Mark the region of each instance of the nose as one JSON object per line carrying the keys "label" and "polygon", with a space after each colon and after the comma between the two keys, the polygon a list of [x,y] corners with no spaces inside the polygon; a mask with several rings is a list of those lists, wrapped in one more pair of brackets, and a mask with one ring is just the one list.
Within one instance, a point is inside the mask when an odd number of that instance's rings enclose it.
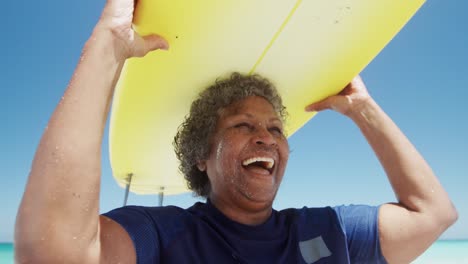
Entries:
{"label": "nose", "polygon": [[254,138],[254,143],[258,145],[276,146],[277,144],[276,140],[272,134],[267,129],[263,127],[260,127],[256,129],[256,132]]}

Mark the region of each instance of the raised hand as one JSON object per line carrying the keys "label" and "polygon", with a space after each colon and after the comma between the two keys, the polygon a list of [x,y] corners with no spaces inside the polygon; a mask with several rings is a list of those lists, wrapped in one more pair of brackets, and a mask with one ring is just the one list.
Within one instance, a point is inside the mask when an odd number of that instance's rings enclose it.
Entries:
{"label": "raised hand", "polygon": [[359,109],[359,106],[371,99],[366,87],[362,80],[360,76],[356,76],[340,93],[334,96],[331,96],[321,101],[311,104],[306,107],[306,111],[321,111],[326,109],[330,109],[349,116],[355,110]]}
{"label": "raised hand", "polygon": [[119,50],[119,56],[123,56],[123,58],[138,57],[143,57],[149,52],[158,49],[168,49],[169,45],[165,39],[157,35],[141,36],[133,30],[132,25],[134,11],[137,0],[107,0],[107,2],[95,31],[103,31],[110,32],[115,38],[116,45]]}

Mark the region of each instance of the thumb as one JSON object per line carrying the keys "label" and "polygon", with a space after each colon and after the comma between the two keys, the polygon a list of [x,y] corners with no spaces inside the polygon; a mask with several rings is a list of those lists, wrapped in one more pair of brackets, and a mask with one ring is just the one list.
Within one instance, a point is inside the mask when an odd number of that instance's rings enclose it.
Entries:
{"label": "thumb", "polygon": [[305,111],[310,112],[316,111],[318,112],[323,110],[330,109],[336,99],[336,97],[334,96],[332,96],[318,102],[313,103],[307,106],[306,105]]}
{"label": "thumb", "polygon": [[151,35],[143,37],[145,43],[146,51],[147,53],[152,51],[160,49],[164,50],[168,50],[169,49],[169,45],[167,41],[162,37],[158,35],[154,34],[155,35]]}
{"label": "thumb", "polygon": [[151,35],[142,37],[135,32],[133,32],[134,36],[134,40],[132,53],[129,57],[143,57],[148,53],[155,50],[160,49],[168,50],[169,46],[166,40],[160,36],[158,35]]}

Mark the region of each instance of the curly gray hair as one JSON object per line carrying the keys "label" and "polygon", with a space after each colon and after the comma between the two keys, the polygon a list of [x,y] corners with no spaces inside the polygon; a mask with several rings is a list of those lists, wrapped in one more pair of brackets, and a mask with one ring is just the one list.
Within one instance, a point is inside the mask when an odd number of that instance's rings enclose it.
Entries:
{"label": "curly gray hair", "polygon": [[189,114],[184,121],[179,127],[173,143],[176,155],[180,162],[179,169],[184,175],[188,186],[197,196],[207,197],[212,189],[206,172],[198,170],[197,163],[209,157],[210,145],[210,139],[215,129],[219,115],[219,110],[224,108],[235,102],[239,101],[250,96],[259,96],[264,98],[269,101],[284,123],[287,116],[286,108],[282,105],[282,100],[275,87],[271,82],[257,74],[251,75],[245,75],[235,72],[225,79],[219,79],[211,86],[201,92],[191,106]]}

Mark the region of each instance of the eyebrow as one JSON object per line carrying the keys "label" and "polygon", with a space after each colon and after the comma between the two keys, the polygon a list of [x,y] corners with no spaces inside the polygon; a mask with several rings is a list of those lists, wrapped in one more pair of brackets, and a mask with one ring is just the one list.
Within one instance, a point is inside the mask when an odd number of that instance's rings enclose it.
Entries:
{"label": "eyebrow", "polygon": [[[241,114],[236,114],[233,116],[244,116],[249,118],[250,119],[256,118],[254,117],[255,116],[249,113],[243,113]],[[273,117],[269,119],[269,122],[280,122],[282,125],[283,123],[280,118],[276,117]]]}

